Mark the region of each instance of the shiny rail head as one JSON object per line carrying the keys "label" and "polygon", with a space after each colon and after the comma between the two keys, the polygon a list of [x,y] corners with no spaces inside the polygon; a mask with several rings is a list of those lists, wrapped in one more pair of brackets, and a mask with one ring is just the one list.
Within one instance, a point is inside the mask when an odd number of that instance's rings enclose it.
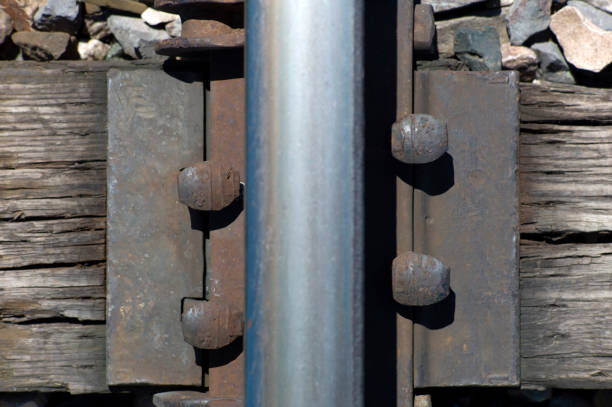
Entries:
{"label": "shiny rail head", "polygon": [[222,302],[218,299],[212,301],[208,301],[191,299],[185,299],[183,304],[182,323],[183,336],[186,342],[197,348],[211,350],[219,349],[228,345],[243,334],[243,312],[232,307]]}
{"label": "shiny rail head", "polygon": [[410,114],[393,124],[392,129],[392,139],[391,141],[393,157],[402,162],[408,164],[423,164],[435,161],[443,155],[448,149],[448,139],[446,123],[431,116],[426,114]]}
{"label": "shiny rail head", "polygon": [[231,204],[234,200],[240,196],[241,190],[240,175],[238,171],[234,170],[230,167],[227,167],[213,161],[204,161],[192,165],[181,170],[178,176],[178,191],[179,201],[190,208],[205,211],[219,211]]}
{"label": "shiny rail head", "polygon": [[439,302],[446,298],[450,292],[450,269],[439,260],[432,256],[411,252],[405,252],[394,259],[392,265],[392,287],[394,300],[402,305],[411,306],[425,306],[434,304]]}

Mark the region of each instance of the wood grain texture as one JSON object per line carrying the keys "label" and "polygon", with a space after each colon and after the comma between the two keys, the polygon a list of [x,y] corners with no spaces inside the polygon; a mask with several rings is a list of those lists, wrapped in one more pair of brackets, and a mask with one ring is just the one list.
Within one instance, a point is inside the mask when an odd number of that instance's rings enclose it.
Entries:
{"label": "wood grain texture", "polygon": [[521,370],[523,387],[609,388],[612,383],[612,247],[609,238],[612,225],[612,91],[549,83],[522,85],[521,109],[520,171],[522,240],[520,245],[521,323]]}
{"label": "wood grain texture", "polygon": [[105,227],[106,107],[106,72],[110,65],[86,63],[6,63],[0,65],[0,391],[68,391],[74,393],[107,391],[105,380]]}
{"label": "wood grain texture", "polygon": [[559,235],[571,233],[612,231],[612,133],[612,91],[557,84],[546,83],[545,85],[523,84],[521,98],[521,134],[520,157],[521,215],[522,233],[555,233]]}
{"label": "wood grain texture", "polygon": [[[106,72],[111,65],[86,63],[0,64],[0,391],[69,391],[75,393],[105,391],[104,263],[106,126]],[[612,380],[612,282],[612,244],[579,241],[586,234],[596,242],[612,230],[611,207],[612,91],[548,83],[542,85],[522,83],[520,172],[521,202],[521,325],[522,383],[527,386],[578,387],[610,387]],[[568,239],[577,241],[566,244],[554,244]]]}
{"label": "wood grain texture", "polygon": [[19,325],[0,323],[0,384],[2,391],[67,391],[73,393],[88,393],[105,391],[104,381],[105,373],[105,325],[84,325],[65,323],[53,323],[29,325]]}

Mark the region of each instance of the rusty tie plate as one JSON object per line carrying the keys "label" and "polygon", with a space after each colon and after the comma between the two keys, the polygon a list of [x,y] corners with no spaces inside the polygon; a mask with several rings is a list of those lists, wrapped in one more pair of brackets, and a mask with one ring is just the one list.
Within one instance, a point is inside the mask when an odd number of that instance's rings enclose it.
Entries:
{"label": "rusty tie plate", "polygon": [[181,327],[181,300],[186,297],[203,297],[203,233],[193,229],[189,209],[178,201],[176,178],[179,169],[202,159],[204,146],[203,111],[204,92],[201,80],[181,81],[160,70],[138,69],[134,70],[113,70],[109,72],[108,93],[109,102],[107,196],[107,380],[109,385],[147,384],[154,385],[202,385],[202,368],[196,364],[196,354],[191,346],[184,342]]}
{"label": "rusty tie plate", "polygon": [[439,304],[414,308],[414,387],[467,386],[513,386],[519,384],[518,233],[518,75],[514,72],[415,72],[415,112],[432,114],[448,123],[448,152],[433,163],[413,166],[414,206],[414,250],[435,256],[451,269],[451,294]]}

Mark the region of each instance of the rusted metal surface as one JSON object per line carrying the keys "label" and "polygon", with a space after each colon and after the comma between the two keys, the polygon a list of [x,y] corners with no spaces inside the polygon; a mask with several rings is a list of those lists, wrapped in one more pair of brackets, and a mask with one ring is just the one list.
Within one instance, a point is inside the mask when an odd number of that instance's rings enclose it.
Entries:
{"label": "rusted metal surface", "polygon": [[194,391],[173,391],[171,392],[167,392],[155,394],[153,398],[153,404],[157,407],[242,407],[242,400],[229,398],[209,398],[207,394]]}
{"label": "rusted metal surface", "polygon": [[[201,312],[213,314],[202,315],[200,322],[211,321],[217,309],[231,310],[227,318],[231,333],[221,331],[226,328],[218,326],[197,326],[197,319],[191,320],[186,339],[198,346],[217,347],[236,336],[238,328],[237,311],[244,311],[244,253],[245,225],[242,199],[233,199],[240,189],[238,174],[245,171],[244,151],[245,147],[245,97],[242,49],[244,44],[243,15],[243,4],[239,1],[201,1],[183,0],[171,1],[157,0],[156,5],[160,8],[179,12],[183,23],[183,37],[156,44],[156,51],[161,54],[186,57],[209,57],[209,79],[206,97],[206,160],[220,164],[233,171],[225,174],[232,178],[223,180],[231,194],[221,188],[224,204],[232,198],[232,202],[223,208],[215,204],[210,206],[220,209],[208,214],[208,238],[206,243],[207,261],[206,267],[208,303],[201,303]],[[192,402],[208,403],[212,399],[231,399],[240,404],[244,394],[244,357],[242,349],[242,340],[232,340],[225,346],[208,352],[208,393],[196,396]]]}
{"label": "rusted metal surface", "polygon": [[232,307],[222,302],[185,299],[183,304],[182,323],[183,335],[186,342],[200,349],[215,350],[228,345],[243,334],[243,311]]}
{"label": "rusted metal surface", "polygon": [[185,297],[201,297],[203,293],[203,232],[193,229],[198,219],[190,218],[189,209],[178,202],[176,187],[177,170],[203,157],[203,86],[196,76],[190,82],[184,82],[158,70],[110,70],[108,86],[109,112],[108,116],[107,229],[107,378],[109,385],[140,384],[163,385],[201,385],[202,371],[197,364],[193,348],[184,342],[181,332],[181,300]]}
{"label": "rusted metal surface", "polygon": [[[396,80],[397,84],[396,99],[396,121],[413,113],[413,30],[414,4],[413,0],[397,0],[397,67]],[[398,312],[396,328],[397,342],[396,374],[397,386],[397,407],[413,407],[413,327],[410,308],[403,313]],[[412,187],[409,180],[398,176],[396,186],[396,237],[397,255],[413,250],[412,233]]]}
{"label": "rusted metal surface", "polygon": [[414,206],[414,250],[437,257],[452,270],[451,295],[439,304],[414,308],[415,386],[422,387],[479,385],[486,386],[511,386],[519,384],[518,267],[518,136],[519,128],[518,105],[518,75],[514,72],[495,72],[489,73],[432,71],[415,73],[415,112],[432,114],[448,123],[449,152],[433,163],[413,166]]}
{"label": "rusted metal surface", "polygon": [[189,166],[180,171],[178,178],[178,195],[180,202],[194,209],[208,211],[218,211],[230,205],[234,200],[240,196],[240,173],[230,167],[226,167],[221,164],[216,162],[204,161]]}
{"label": "rusted metal surface", "polygon": [[392,153],[395,158],[407,164],[423,164],[432,162],[441,157],[446,151],[448,147],[448,141],[446,123],[433,117],[434,116],[423,114],[410,114],[393,124],[392,129],[392,139],[391,141]]}
{"label": "rusted metal surface", "polygon": [[212,41],[219,44],[223,44],[227,47],[240,47],[244,45],[244,28],[238,27],[239,28],[233,27],[221,21],[206,19],[187,19],[182,24],[182,37],[191,38],[208,38]]}
{"label": "rusted metal surface", "polygon": [[414,49],[417,51],[425,51],[430,52],[434,51],[435,45],[435,35],[436,31],[433,6],[426,4],[416,4],[414,12],[414,39],[413,37]]}
{"label": "rusted metal surface", "polygon": [[154,4],[156,9],[167,11],[174,11],[185,7],[189,7],[194,6],[198,7],[215,6],[222,5],[243,4],[245,0],[155,0]]}
{"label": "rusted metal surface", "polygon": [[392,286],[394,299],[402,305],[413,306],[425,306],[437,303],[447,297],[450,292],[450,270],[439,260],[432,256],[425,255],[412,252],[407,252],[394,259],[392,266]]}
{"label": "rusted metal surface", "polygon": [[220,21],[190,19],[183,22],[183,29],[181,37],[161,41],[156,44],[156,52],[163,55],[174,56],[200,53],[213,50],[240,48],[244,46],[245,36],[243,28],[234,28]]}
{"label": "rusted metal surface", "polygon": [[[210,60],[210,82],[207,98],[206,142],[207,160],[223,163],[241,173],[245,173],[245,82],[243,76],[243,59],[241,54],[232,55],[218,55]],[[208,252],[207,269],[207,285],[210,301],[216,301],[238,310],[244,310],[245,272],[245,226],[244,203],[242,199],[236,199],[233,204],[220,211],[209,213],[210,230],[207,245]],[[242,341],[237,340],[223,349],[209,352],[209,387],[211,397],[228,397],[242,399],[244,392],[244,353],[242,349]]]}
{"label": "rusted metal surface", "polygon": [[156,44],[156,52],[163,55],[174,56],[197,56],[210,51],[229,50],[243,48],[245,41],[243,14],[243,5],[241,1],[170,0],[155,0],[156,8],[179,13],[182,21],[182,30],[181,37],[161,41]]}

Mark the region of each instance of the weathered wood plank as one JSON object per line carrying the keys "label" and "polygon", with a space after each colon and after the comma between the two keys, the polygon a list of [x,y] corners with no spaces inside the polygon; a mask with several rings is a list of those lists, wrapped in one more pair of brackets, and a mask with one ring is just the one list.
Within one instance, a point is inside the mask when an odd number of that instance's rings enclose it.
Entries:
{"label": "weathered wood plank", "polygon": [[[521,308],[521,373],[523,386],[583,388],[607,388],[612,384],[612,269],[612,245],[606,237],[612,228],[612,91],[549,83],[543,85],[527,84],[522,85],[521,104],[520,185],[521,193],[521,230],[523,239],[520,246]],[[553,244],[561,239],[570,239],[573,244]]]}
{"label": "weathered wood plank", "polygon": [[[104,283],[105,263],[94,266],[87,266],[63,267],[29,270],[25,269],[9,270],[0,270],[0,319],[5,322],[22,323],[46,319],[69,318],[85,321],[105,321],[105,296]],[[0,349],[0,354],[5,350]]]}
{"label": "weathered wood plank", "polygon": [[534,122],[544,123],[571,122],[575,124],[587,123],[591,125],[598,123],[612,123],[612,92],[608,89],[590,88],[550,82],[544,82],[540,84],[521,83],[521,121],[525,123]]}
{"label": "weathered wood plank", "polygon": [[553,233],[560,234],[612,231],[612,123],[612,91],[548,83],[543,86],[526,84],[522,87],[521,102],[520,184],[521,192],[521,233]]}
{"label": "weathered wood plank", "polygon": [[105,260],[105,218],[74,218],[66,219],[38,221],[6,222],[0,223],[0,269],[56,264],[98,262]]}
{"label": "weathered wood plank", "polygon": [[0,388],[4,391],[68,391],[72,393],[100,392],[105,390],[105,325],[85,325],[65,323],[59,323],[28,325],[20,325],[0,323]]}
{"label": "weathered wood plank", "polygon": [[0,391],[69,391],[74,393],[107,391],[105,376],[105,262],[106,75],[109,65],[84,63],[18,64],[0,64]]}
{"label": "weathered wood plank", "polygon": [[521,247],[521,327],[522,337],[521,350],[523,383],[553,387],[609,387],[612,376],[612,282],[612,244],[574,244],[554,245],[524,241]]}
{"label": "weathered wood plank", "polygon": [[68,218],[97,216],[102,217],[106,215],[106,208],[103,198],[95,197],[79,197],[57,198],[10,199],[0,200],[0,220],[18,220],[28,218]]}

